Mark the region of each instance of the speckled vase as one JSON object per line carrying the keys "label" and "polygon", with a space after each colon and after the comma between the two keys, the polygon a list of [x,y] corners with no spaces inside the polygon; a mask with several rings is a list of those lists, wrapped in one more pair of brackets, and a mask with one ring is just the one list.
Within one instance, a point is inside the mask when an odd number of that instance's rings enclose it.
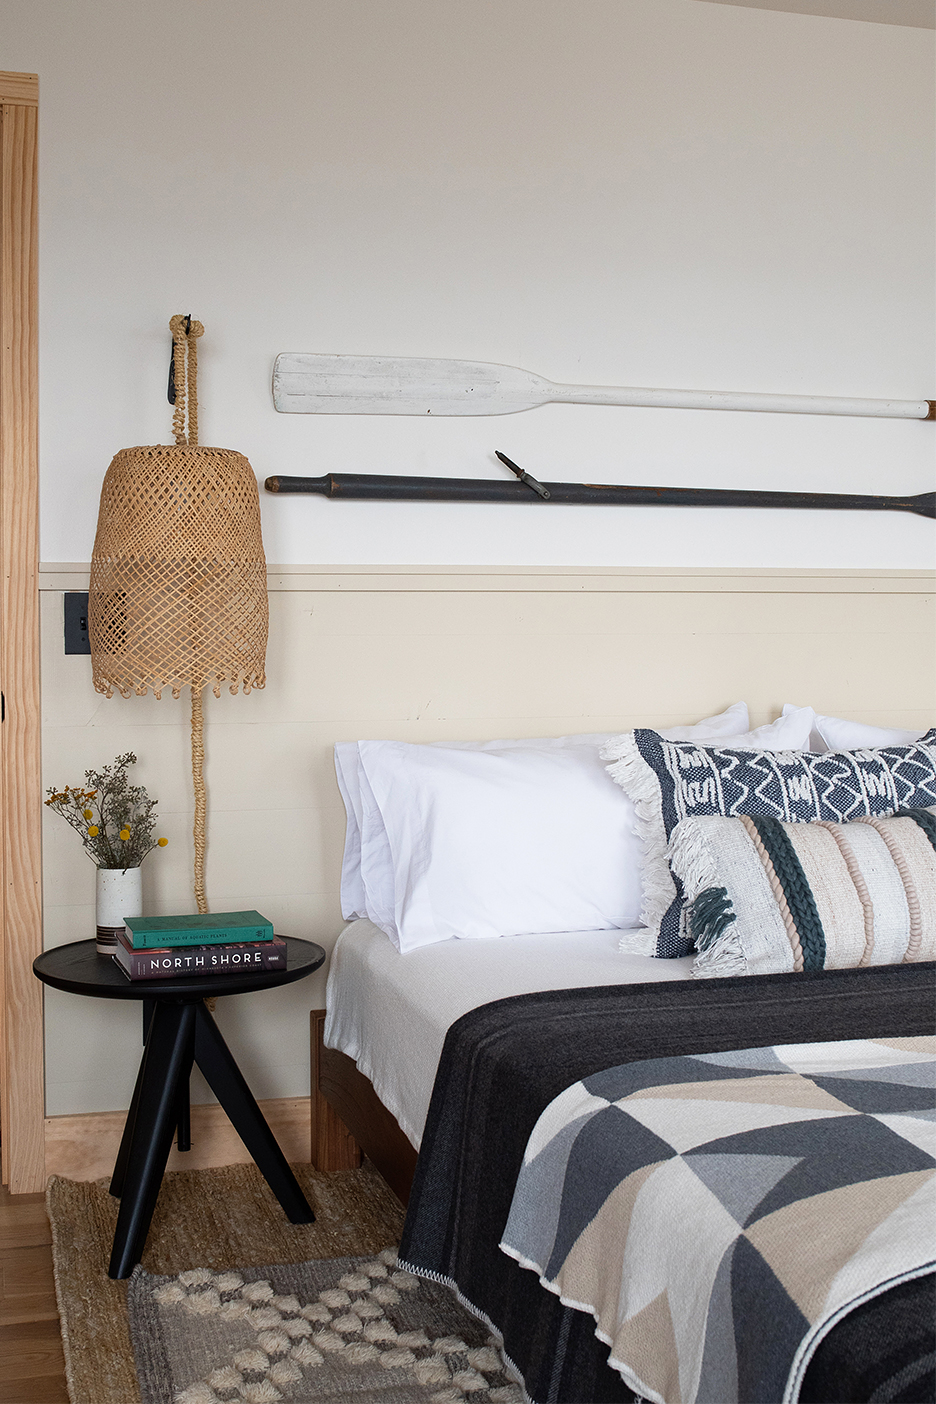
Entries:
{"label": "speckled vase", "polygon": [[116,949],[118,933],[125,933],[124,918],[142,915],[142,869],[138,866],[124,869],[98,868],[96,876],[96,948],[99,955],[112,955]]}

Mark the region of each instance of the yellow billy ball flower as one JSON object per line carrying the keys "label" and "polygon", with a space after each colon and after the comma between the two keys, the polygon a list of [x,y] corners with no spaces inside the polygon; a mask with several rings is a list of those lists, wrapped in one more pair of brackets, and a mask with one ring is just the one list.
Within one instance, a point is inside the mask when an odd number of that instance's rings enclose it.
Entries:
{"label": "yellow billy ball flower", "polygon": [[120,839],[125,841],[130,838],[130,829],[125,827],[120,831],[119,835]]}
{"label": "yellow billy ball flower", "polygon": [[95,825],[91,825],[88,829],[89,836],[93,837],[97,836],[99,832],[99,828]]}
{"label": "yellow billy ball flower", "polygon": [[93,817],[93,811],[89,809],[83,810],[83,817],[87,820],[91,820]]}
{"label": "yellow billy ball flower", "polygon": [[168,839],[164,837],[160,837],[157,841],[157,845],[161,847],[165,847],[168,843]]}

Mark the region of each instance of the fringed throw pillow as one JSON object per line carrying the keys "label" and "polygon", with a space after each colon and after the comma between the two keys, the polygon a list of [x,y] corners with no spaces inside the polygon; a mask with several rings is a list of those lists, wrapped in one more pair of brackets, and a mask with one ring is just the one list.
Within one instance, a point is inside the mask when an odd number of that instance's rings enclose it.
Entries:
{"label": "fringed throw pillow", "polygon": [[669,844],[670,863],[685,892],[687,930],[698,950],[692,975],[706,977],[790,972],[936,960],[936,816],[928,809],[909,809],[887,818],[866,816],[845,824],[827,821],[789,823],[765,816],[687,818],[676,826]]}
{"label": "fringed throw pillow", "polygon": [[883,817],[902,809],[936,807],[936,731],[934,727],[914,744],[818,755],[800,751],[771,752],[701,746],[683,742],[667,742],[655,731],[636,729],[602,751],[609,773],[635,804],[637,834],[645,845],[644,887],[641,919],[646,929],[625,934],[620,949],[669,958],[683,956],[693,949],[692,937],[686,932],[682,886],[668,864],[667,845],[677,823],[694,816],[763,816],[789,824],[820,820],[841,824],[867,815]]}

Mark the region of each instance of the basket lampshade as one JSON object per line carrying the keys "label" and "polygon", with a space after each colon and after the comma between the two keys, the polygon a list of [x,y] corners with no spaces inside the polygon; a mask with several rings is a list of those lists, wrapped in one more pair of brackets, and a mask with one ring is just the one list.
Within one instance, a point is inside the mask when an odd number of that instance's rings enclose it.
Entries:
{"label": "basket lampshade", "polygon": [[94,688],[110,697],[115,689],[125,697],[170,688],[176,698],[184,685],[200,690],[209,685],[217,696],[224,681],[233,693],[264,685],[268,614],[265,561],[260,528],[258,486],[247,458],[232,450],[200,446],[145,446],[119,450],[105,474],[91,568],[89,618]]}
{"label": "basket lampshade", "polygon": [[224,682],[232,693],[264,687],[268,602],[257,480],[246,457],[232,450],[202,446],[197,443],[196,340],[204,332],[200,323],[176,316],[170,321],[174,345],[175,444],[127,448],[116,453],[105,475],[91,566],[89,601],[89,627],[94,689],[111,697],[115,689],[124,697],[169,688],[176,699],[185,685],[192,689],[192,746],[195,799],[195,893],[199,911],[206,911],[204,872],[206,802],[203,775],[202,690],[210,685],[217,697]]}

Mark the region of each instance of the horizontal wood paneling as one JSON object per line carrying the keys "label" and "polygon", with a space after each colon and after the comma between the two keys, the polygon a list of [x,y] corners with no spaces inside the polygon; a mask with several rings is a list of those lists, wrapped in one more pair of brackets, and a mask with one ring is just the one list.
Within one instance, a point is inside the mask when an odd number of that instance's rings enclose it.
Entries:
{"label": "horizontal wood paneling", "polygon": [[[78,1180],[94,1180],[109,1176],[112,1172],[126,1118],[126,1112],[102,1112],[52,1117],[45,1120],[46,1165],[48,1174]],[[251,1156],[220,1106],[208,1104],[191,1106],[192,1149],[183,1153],[173,1146],[167,1165],[168,1170],[193,1170],[251,1161]],[[260,1103],[262,1112],[288,1160],[298,1163],[309,1162],[310,1132],[310,1104],[307,1098],[268,1099]]]}
{"label": "horizontal wood paneling", "polygon": [[[823,594],[931,593],[936,586],[936,574],[922,571],[791,570],[636,568],[451,567],[333,566],[267,564],[268,589],[272,591],[400,592],[489,593],[519,592],[578,593],[697,593],[701,592],[753,594],[770,593]],[[45,562],[40,565],[40,590],[88,590],[90,564]]]}
{"label": "horizontal wood paneling", "polygon": [[[920,728],[933,720],[936,692],[936,591],[921,573],[843,575],[554,572],[547,577],[564,588],[539,589],[544,574],[504,573],[470,573],[472,588],[433,588],[443,577],[434,570],[401,574],[364,568],[352,575],[307,572],[302,589],[272,590],[266,689],[243,696],[206,697],[207,778],[209,791],[208,896],[214,910],[260,909],[283,931],[331,947],[342,925],[338,895],[345,817],[334,777],[333,745],[337,741],[382,736],[413,742],[595,732],[696,721],[744,697],[756,725],[773,718],[786,701],[873,723]],[[167,695],[106,699],[93,692],[89,657],[64,655],[62,592],[42,589],[44,784],[63,785],[131,748],[139,757],[135,777],[159,802],[160,831],[171,841],[144,864],[144,905],[153,914],[191,910],[191,787],[187,706]],[[54,1116],[128,1105],[140,1045],[140,1011],[47,991],[47,1113]],[[290,1098],[309,1092],[308,1014],[325,1003],[325,968],[293,987],[218,1001],[221,1029],[257,1097]],[[92,934],[94,872],[75,836],[57,816],[45,811],[45,940],[50,946]],[[335,579],[348,580],[354,588],[332,589]]]}

